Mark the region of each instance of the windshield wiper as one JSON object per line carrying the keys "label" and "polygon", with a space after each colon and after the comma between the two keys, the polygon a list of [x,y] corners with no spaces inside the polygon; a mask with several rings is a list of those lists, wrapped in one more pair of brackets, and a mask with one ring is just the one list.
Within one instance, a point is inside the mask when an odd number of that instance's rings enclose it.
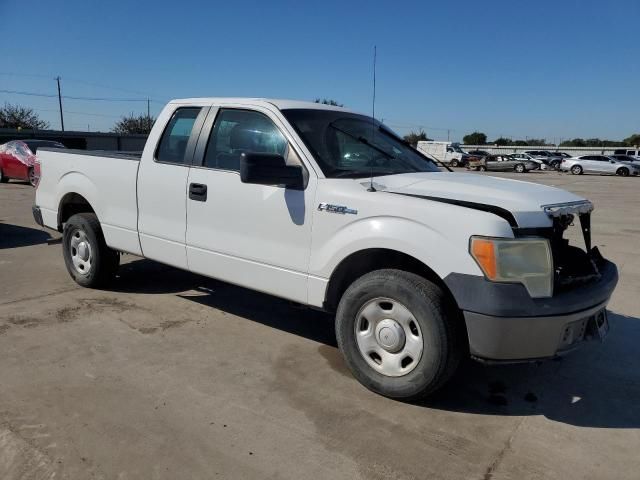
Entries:
{"label": "windshield wiper", "polygon": [[353,170],[335,169],[330,172],[329,178],[350,178],[367,177],[372,176],[372,172],[369,170],[366,171],[362,170]]}

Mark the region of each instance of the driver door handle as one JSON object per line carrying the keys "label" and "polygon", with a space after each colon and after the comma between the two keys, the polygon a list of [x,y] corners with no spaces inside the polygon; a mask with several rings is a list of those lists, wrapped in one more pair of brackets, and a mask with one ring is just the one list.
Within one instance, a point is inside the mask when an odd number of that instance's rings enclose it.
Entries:
{"label": "driver door handle", "polygon": [[195,183],[191,183],[189,186],[189,199],[196,201],[206,202],[207,198],[207,185],[203,184]]}

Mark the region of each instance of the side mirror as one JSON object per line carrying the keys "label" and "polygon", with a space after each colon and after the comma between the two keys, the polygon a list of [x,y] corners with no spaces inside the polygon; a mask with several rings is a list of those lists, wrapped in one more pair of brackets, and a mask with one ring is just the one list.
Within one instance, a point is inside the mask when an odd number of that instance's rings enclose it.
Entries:
{"label": "side mirror", "polygon": [[243,183],[253,184],[282,186],[288,188],[300,190],[304,189],[304,181],[302,167],[299,165],[287,165],[284,157],[278,154],[258,153],[243,153],[240,159],[240,176]]}

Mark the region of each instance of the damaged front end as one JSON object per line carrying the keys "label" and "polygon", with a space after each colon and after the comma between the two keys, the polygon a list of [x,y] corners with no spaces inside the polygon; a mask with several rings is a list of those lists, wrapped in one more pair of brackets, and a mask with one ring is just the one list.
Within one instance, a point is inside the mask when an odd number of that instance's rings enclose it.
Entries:
{"label": "damaged front end", "polygon": [[[551,245],[554,268],[554,292],[557,293],[599,280],[602,276],[601,271],[605,261],[597,247],[591,247],[591,213],[594,209],[590,201],[583,201],[549,205],[542,205],[543,211],[553,220],[553,225],[549,231],[549,240]],[[585,249],[569,244],[569,240],[563,237],[567,229],[574,224],[577,216],[584,241]]]}

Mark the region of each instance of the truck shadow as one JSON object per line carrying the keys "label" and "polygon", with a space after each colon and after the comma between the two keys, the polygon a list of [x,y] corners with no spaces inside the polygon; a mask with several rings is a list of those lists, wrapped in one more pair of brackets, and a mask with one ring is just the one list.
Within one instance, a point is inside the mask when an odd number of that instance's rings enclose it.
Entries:
{"label": "truck shadow", "polygon": [[[466,362],[450,383],[435,395],[415,405],[424,408],[484,415],[513,416],[543,415],[551,420],[581,427],[602,428],[640,428],[640,358],[637,354],[637,346],[640,342],[640,318],[610,312],[611,332],[603,344],[593,342],[564,358],[538,363],[488,366],[470,360]],[[168,267],[146,260],[137,260],[124,266],[113,290],[134,293],[175,293],[182,298],[226,312],[233,315],[321,343],[319,353],[327,362],[328,367],[343,375],[349,375],[345,362],[336,347],[332,316],[278,298]]]}
{"label": "truck shadow", "polygon": [[26,227],[0,222],[0,249],[16,248],[41,244],[45,243],[51,238],[49,234],[43,230]]}

